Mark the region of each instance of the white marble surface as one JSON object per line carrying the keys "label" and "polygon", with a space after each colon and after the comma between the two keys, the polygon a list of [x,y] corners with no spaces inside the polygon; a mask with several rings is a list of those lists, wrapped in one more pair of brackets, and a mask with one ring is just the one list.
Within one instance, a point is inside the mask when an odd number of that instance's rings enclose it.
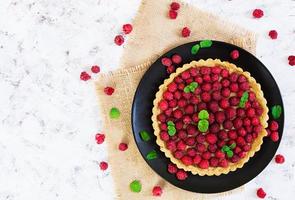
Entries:
{"label": "white marble surface", "polygon": [[[102,160],[108,160],[105,145],[95,145],[94,136],[96,132],[102,131],[94,89],[93,80],[86,83],[79,81],[79,75],[82,70],[88,70],[90,65],[97,64],[101,66],[103,73],[116,68],[123,48],[113,45],[113,38],[120,30],[122,24],[130,21],[134,15],[139,4],[139,0],[84,0],[1,0],[0,7],[0,178],[0,200],[34,200],[73,199],[78,200],[113,199],[112,181],[109,172],[101,172],[97,164]],[[286,162],[282,165],[277,165],[273,162],[256,178],[246,185],[244,192],[216,199],[256,199],[255,188],[262,186],[268,194],[267,199],[290,200],[295,194],[295,139],[294,135],[295,121],[295,68],[287,64],[287,56],[295,53],[295,0],[289,0],[209,0],[186,0],[190,3],[242,24],[260,34],[257,50],[257,55],[272,73],[279,85],[284,99],[286,123],[284,137],[278,152],[285,154]],[[265,17],[259,20],[252,19],[250,12],[258,6],[265,11]],[[270,40],[267,35],[269,29],[277,29],[279,34],[278,40]]]}

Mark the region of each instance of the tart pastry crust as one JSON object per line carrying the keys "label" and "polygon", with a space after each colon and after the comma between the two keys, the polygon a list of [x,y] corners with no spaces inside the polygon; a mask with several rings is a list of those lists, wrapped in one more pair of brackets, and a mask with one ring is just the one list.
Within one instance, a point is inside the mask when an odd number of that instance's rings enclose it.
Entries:
{"label": "tart pastry crust", "polygon": [[[204,60],[202,59],[198,61],[192,61],[191,63],[183,65],[183,67],[177,69],[176,72],[171,74],[169,78],[165,80],[163,84],[159,87],[159,91],[156,93],[156,97],[153,103],[154,106],[152,112],[153,113],[152,118],[154,133],[157,137],[156,142],[160,147],[160,148],[171,161],[172,163],[176,164],[178,168],[188,171],[195,175],[197,174],[201,176],[207,175],[211,176],[215,175],[218,176],[222,174],[228,174],[229,172],[237,170],[238,168],[242,168],[245,163],[259,151],[261,146],[263,142],[263,137],[267,136],[267,132],[266,130],[268,118],[268,110],[267,103],[260,85],[250,74],[249,72],[244,71],[240,68],[233,64],[228,62],[224,62],[218,59],[210,59]],[[250,85],[250,90],[256,94],[256,99],[260,104],[263,110],[263,112],[260,118],[260,122],[263,127],[257,138],[253,141],[252,146],[250,150],[246,155],[246,156],[235,163],[229,162],[229,166],[225,168],[221,167],[210,167],[206,169],[202,169],[196,166],[191,165],[189,166],[184,165],[181,161],[175,158],[170,150],[167,149],[163,140],[161,140],[160,135],[159,120],[158,122],[157,117],[161,112],[158,106],[159,101],[161,101],[163,94],[167,89],[167,85],[173,82],[174,78],[181,74],[183,72],[190,68],[195,67],[205,67],[203,66],[210,67],[219,66],[227,69],[230,73],[235,72],[243,75],[247,78]]]}

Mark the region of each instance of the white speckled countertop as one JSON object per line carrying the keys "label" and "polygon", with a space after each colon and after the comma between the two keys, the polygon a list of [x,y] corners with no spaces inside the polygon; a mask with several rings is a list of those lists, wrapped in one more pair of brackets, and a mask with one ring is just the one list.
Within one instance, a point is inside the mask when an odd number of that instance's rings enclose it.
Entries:
{"label": "white speckled countertop", "polygon": [[[98,163],[102,160],[108,160],[105,145],[96,145],[94,138],[96,132],[102,131],[93,81],[81,82],[79,78],[81,70],[88,70],[91,65],[96,64],[100,65],[103,73],[116,68],[123,48],[113,45],[113,38],[120,30],[121,25],[130,21],[136,12],[140,1],[136,0],[121,1],[117,0],[1,0],[0,11],[0,182],[0,200],[34,200],[73,199],[78,200],[113,199],[112,181],[108,171],[104,172],[99,170]],[[287,56],[295,53],[295,0],[231,0],[186,0],[192,4],[241,24],[259,34],[257,56],[269,69],[279,84],[284,99],[286,122],[284,136],[278,152],[285,155],[287,161],[282,165],[278,165],[273,162],[256,178],[247,184],[244,191],[230,196],[217,198],[219,200],[256,199],[255,189],[262,186],[268,194],[267,200],[290,200],[295,194],[295,102],[295,68],[287,65]],[[258,7],[265,11],[265,16],[259,20],[252,19],[251,11]],[[267,34],[270,29],[276,29],[279,34],[278,40],[270,40]]]}

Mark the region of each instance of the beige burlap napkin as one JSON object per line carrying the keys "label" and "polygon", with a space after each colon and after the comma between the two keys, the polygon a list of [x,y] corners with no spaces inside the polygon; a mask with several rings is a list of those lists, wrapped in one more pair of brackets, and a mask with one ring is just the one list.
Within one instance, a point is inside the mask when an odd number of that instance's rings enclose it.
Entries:
{"label": "beige burlap napkin", "polygon": [[[167,18],[167,13],[169,9],[170,0],[143,0],[136,16],[133,22],[134,30],[128,39],[128,43],[124,47],[123,56],[121,60],[121,68],[114,72],[100,75],[96,82],[96,86],[99,102],[102,117],[104,121],[104,128],[108,149],[110,169],[114,181],[117,199],[130,200],[138,199],[142,200],[149,199],[153,199],[151,191],[155,185],[160,185],[164,191],[161,199],[180,199],[191,200],[210,199],[222,195],[227,195],[233,191],[220,194],[212,195],[197,194],[179,189],[165,181],[154,172],[146,163],[141,156],[137,148],[133,138],[131,126],[131,107],[134,94],[138,84],[142,76],[156,58],[163,53],[174,47],[187,42],[208,38],[227,42],[235,44],[253,53],[255,52],[256,39],[254,34],[233,24],[224,21],[217,17],[186,4],[182,3],[178,18],[174,20]],[[135,179],[140,180],[142,184],[142,191],[139,193],[132,193],[129,188],[129,183]],[[117,107],[121,112],[120,119],[115,120],[109,119],[109,112],[112,107]],[[181,38],[180,33],[183,26],[188,26],[192,31],[192,35],[188,38]],[[104,94],[103,89],[107,86],[111,86],[115,88],[115,92],[111,97]],[[118,151],[118,144],[121,142],[128,143],[129,149],[124,152]]]}

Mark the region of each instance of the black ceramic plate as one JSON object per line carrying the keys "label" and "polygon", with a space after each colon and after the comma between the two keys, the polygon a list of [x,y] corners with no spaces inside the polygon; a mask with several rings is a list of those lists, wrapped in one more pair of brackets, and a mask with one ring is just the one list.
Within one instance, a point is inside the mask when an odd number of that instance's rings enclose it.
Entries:
{"label": "black ceramic plate", "polygon": [[[199,41],[197,41],[179,46],[167,52],[154,63],[151,66],[144,75],[139,84],[135,94],[132,109],[132,126],[135,140],[139,150],[143,157],[151,168],[163,178],[172,184],[180,188],[191,191],[201,193],[214,193],[227,191],[238,187],[248,182],[258,175],[269,163],[274,156],[279,145],[280,141],[274,143],[269,138],[265,138],[261,150],[254,155],[242,168],[224,175],[216,176],[201,176],[189,174],[188,178],[184,181],[179,181],[175,176],[167,172],[167,165],[169,161],[161,151],[155,141],[156,137],[153,135],[153,131],[151,118],[152,114],[153,101],[158,88],[169,75],[166,71],[164,66],[160,63],[162,57],[170,57],[176,53],[182,55],[183,61],[179,66],[183,64],[188,63],[194,60],[213,58],[217,58],[223,61],[228,61],[237,65],[250,73],[262,87],[269,108],[278,104],[283,106],[280,91],[273,77],[266,67],[254,56],[245,50],[233,45],[217,41],[213,41],[213,45],[209,48],[201,49],[195,56],[190,53],[191,47]],[[140,130],[145,130],[151,133],[153,139],[148,142],[142,141],[139,134]],[[146,160],[146,154],[152,150],[156,150],[158,154],[158,158],[153,160]],[[284,122],[284,116],[283,113],[278,121],[280,138],[282,137]],[[239,50],[240,56],[237,60],[232,60],[229,55],[233,49]],[[269,113],[270,119],[272,114]]]}

